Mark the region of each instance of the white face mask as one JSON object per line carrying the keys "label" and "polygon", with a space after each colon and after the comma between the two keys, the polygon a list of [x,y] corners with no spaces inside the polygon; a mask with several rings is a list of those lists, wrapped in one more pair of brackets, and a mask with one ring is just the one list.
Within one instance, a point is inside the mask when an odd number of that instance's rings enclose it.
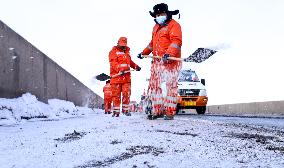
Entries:
{"label": "white face mask", "polygon": [[155,21],[156,19],[157,23],[161,25],[162,23],[163,25],[167,18],[166,16],[159,16],[160,17],[156,17]]}

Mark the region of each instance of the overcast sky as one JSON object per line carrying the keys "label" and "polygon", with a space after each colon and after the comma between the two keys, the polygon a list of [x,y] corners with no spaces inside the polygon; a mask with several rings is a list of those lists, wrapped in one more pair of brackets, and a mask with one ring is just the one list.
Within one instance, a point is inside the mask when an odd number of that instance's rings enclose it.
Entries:
{"label": "overcast sky", "polygon": [[182,57],[188,57],[197,47],[226,46],[226,50],[221,50],[209,59],[200,64],[189,63],[182,65],[195,69],[200,78],[205,78],[209,100],[208,105],[247,102],[252,102],[276,100],[284,100],[284,81],[283,77],[284,69],[283,63],[284,25],[284,0],[172,0],[165,1],[155,0],[115,0],[111,1],[83,0],[0,0],[0,19],[18,33],[99,95],[103,96],[102,88],[105,82],[92,81],[92,77],[101,73],[109,73],[108,53],[115,44],[120,36],[127,36],[133,61],[141,67],[142,71],[132,73],[132,100],[139,100],[143,90],[147,85],[145,79],[150,75],[150,59],[141,60],[136,57],[147,45],[151,38],[151,34],[154,22],[148,11],[152,9],[155,4],[163,2],[168,4],[170,10],[180,9],[181,18],[174,17],[182,26],[183,36]]}

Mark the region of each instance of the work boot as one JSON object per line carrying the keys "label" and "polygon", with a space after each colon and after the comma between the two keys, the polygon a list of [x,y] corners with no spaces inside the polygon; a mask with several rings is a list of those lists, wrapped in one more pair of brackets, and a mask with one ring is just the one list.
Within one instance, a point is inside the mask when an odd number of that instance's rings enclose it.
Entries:
{"label": "work boot", "polygon": [[151,115],[147,115],[147,119],[151,120],[155,119],[153,117],[153,115],[149,114]]}
{"label": "work boot", "polygon": [[161,114],[157,114],[159,115],[153,115],[153,119],[162,118],[165,116]]}
{"label": "work boot", "polygon": [[110,110],[107,114],[111,114]]}
{"label": "work boot", "polygon": [[164,120],[173,120],[174,118],[174,116],[170,116],[164,115]]}
{"label": "work boot", "polygon": [[131,113],[130,112],[126,112],[125,115],[127,116],[131,116]]}
{"label": "work boot", "polygon": [[152,120],[158,119],[159,118],[163,118],[163,115],[149,115],[148,114],[147,119]]}
{"label": "work boot", "polygon": [[119,113],[113,113],[112,117],[119,117]]}

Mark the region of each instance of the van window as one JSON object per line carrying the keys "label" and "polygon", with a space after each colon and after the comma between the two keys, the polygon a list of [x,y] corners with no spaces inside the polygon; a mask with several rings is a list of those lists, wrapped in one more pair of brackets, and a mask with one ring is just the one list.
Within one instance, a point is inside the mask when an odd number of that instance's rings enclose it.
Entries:
{"label": "van window", "polygon": [[178,82],[199,82],[198,76],[196,75],[195,71],[189,70],[182,70],[181,72],[180,70],[179,78]]}

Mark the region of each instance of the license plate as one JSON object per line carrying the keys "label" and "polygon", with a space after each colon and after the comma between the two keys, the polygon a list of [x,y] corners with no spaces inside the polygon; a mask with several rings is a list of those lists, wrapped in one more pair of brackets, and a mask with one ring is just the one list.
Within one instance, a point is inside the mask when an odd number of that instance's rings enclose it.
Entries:
{"label": "license plate", "polygon": [[184,106],[196,106],[196,102],[192,101],[187,102],[183,103],[186,105]]}

